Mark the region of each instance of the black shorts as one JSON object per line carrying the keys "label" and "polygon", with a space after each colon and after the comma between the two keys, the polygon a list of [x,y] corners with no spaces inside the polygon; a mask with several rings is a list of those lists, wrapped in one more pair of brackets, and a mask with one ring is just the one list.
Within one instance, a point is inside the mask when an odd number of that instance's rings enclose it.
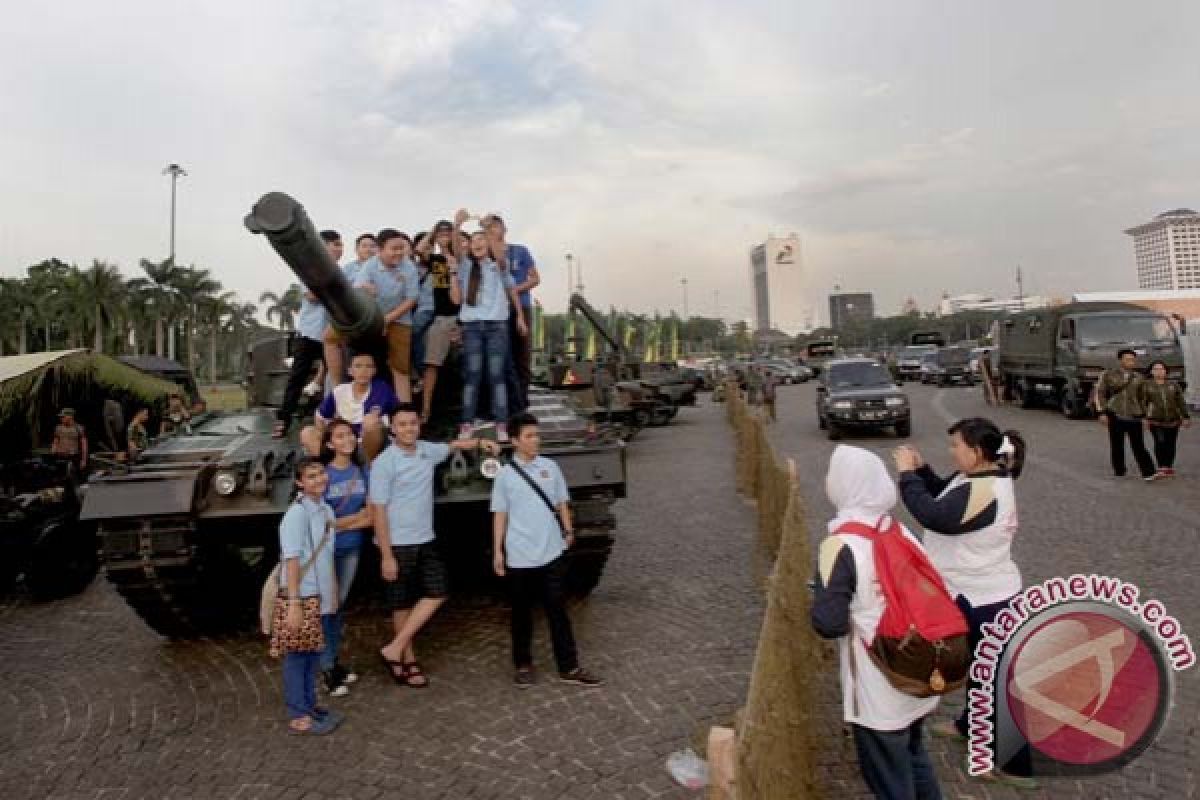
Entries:
{"label": "black shorts", "polygon": [[448,593],[446,568],[434,542],[415,545],[392,546],[391,550],[397,563],[397,581],[384,581],[384,601],[389,610],[410,610],[422,598],[445,598]]}

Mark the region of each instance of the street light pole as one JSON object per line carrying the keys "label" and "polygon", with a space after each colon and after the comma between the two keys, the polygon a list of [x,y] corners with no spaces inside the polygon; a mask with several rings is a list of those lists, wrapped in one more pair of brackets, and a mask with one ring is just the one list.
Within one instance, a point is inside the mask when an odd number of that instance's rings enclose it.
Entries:
{"label": "street light pole", "polygon": [[688,281],[686,277],[681,278],[681,282],[683,293],[683,318],[686,322],[688,318],[688,298],[687,289]]}
{"label": "street light pole", "polygon": [[574,255],[568,252],[565,256],[567,264],[567,286],[568,296],[572,295],[573,269]]}
{"label": "street light pole", "polygon": [[189,174],[180,165],[173,163],[166,166],[161,174],[170,176],[171,180],[170,232],[170,258],[173,266],[175,257],[176,207],[177,185],[178,178]]}

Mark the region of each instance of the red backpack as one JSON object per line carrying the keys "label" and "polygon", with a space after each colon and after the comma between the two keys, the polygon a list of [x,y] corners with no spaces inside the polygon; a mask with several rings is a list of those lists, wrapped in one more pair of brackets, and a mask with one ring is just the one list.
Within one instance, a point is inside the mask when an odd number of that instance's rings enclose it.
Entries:
{"label": "red backpack", "polygon": [[911,696],[924,697],[944,694],[961,686],[965,681],[970,661],[966,619],[945,587],[943,580],[922,549],[904,533],[899,523],[886,516],[875,527],[853,522],[844,523],[834,532],[860,536],[871,541],[877,580],[886,605],[873,640],[865,646],[873,661],[896,689]]}

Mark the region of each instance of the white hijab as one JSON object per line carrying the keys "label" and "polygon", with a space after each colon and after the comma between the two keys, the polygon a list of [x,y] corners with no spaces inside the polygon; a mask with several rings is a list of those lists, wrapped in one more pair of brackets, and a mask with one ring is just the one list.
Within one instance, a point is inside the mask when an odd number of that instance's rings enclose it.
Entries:
{"label": "white hijab", "polygon": [[882,517],[889,514],[898,502],[896,486],[879,456],[862,448],[844,445],[839,445],[832,454],[826,480],[826,494],[836,510],[836,515],[829,523],[828,531],[832,532],[844,523],[852,521],[875,526]]}

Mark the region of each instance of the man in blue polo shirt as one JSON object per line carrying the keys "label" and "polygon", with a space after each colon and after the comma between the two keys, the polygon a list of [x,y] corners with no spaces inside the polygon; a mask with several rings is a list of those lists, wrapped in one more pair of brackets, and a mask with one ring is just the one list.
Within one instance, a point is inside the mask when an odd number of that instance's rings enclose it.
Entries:
{"label": "man in blue polo shirt", "polygon": [[419,289],[419,276],[415,265],[411,259],[411,243],[405,235],[393,229],[385,229],[377,235],[378,254],[363,265],[356,278],[355,285],[372,293],[384,315],[385,327],[384,332],[388,345],[388,364],[392,373],[394,390],[401,402],[411,402],[410,372],[411,364],[412,312],[417,304]]}
{"label": "man in blue polo shirt", "polygon": [[[331,386],[336,386],[345,380],[345,367],[344,348],[346,343],[341,335],[328,324],[323,333],[323,346],[327,380]],[[351,286],[355,286],[358,275],[365,263],[376,255],[377,250],[375,234],[363,233],[355,240],[355,257],[341,266],[345,279]]]}
{"label": "man in blue polo shirt", "polygon": [[[313,376],[314,367],[323,363],[324,354],[323,337],[328,324],[326,312],[314,294],[306,290],[303,295],[297,322],[295,344],[288,378],[273,434],[278,439],[285,435],[298,408],[301,395],[311,396],[320,390],[322,379],[320,372]],[[334,230],[323,230],[320,235],[335,263],[342,257],[343,245],[340,235]]]}
{"label": "man in blue polo shirt", "polygon": [[532,290],[540,284],[540,275],[530,251],[525,245],[506,242],[507,229],[503,219],[497,214],[492,213],[482,220],[489,237],[505,248],[508,268],[520,300],[527,327],[526,335],[522,336],[517,329],[515,315],[509,315],[509,326],[510,357],[506,369],[506,383],[508,387],[509,410],[514,413],[528,408],[527,395],[532,376],[531,366],[532,304]]}
{"label": "man in blue polo shirt", "polygon": [[537,419],[527,412],[521,412],[509,419],[508,430],[515,447],[513,458],[500,472],[493,485],[491,504],[493,520],[494,570],[498,576],[508,576],[512,595],[511,638],[516,687],[526,689],[535,683],[532,654],[532,607],[537,602],[543,606],[549,627],[556,664],[561,682],[590,687],[602,685],[603,681],[579,666],[576,645],[566,609],[565,578],[567,565],[565,553],[574,543],[573,525],[569,507],[569,495],[561,470],[555,462],[539,455],[540,441]]}
{"label": "man in blue polo shirt", "polygon": [[428,687],[428,681],[416,659],[413,638],[445,601],[447,589],[445,566],[436,548],[433,521],[434,494],[433,480],[436,467],[448,458],[452,450],[480,448],[495,456],[500,451],[495,442],[461,438],[446,444],[419,440],[420,422],[418,409],[410,403],[400,405],[392,415],[393,443],[372,463],[369,496],[377,544],[380,548],[382,577],[385,582],[385,601],[392,612],[394,638],[379,652],[395,683],[417,688]]}

